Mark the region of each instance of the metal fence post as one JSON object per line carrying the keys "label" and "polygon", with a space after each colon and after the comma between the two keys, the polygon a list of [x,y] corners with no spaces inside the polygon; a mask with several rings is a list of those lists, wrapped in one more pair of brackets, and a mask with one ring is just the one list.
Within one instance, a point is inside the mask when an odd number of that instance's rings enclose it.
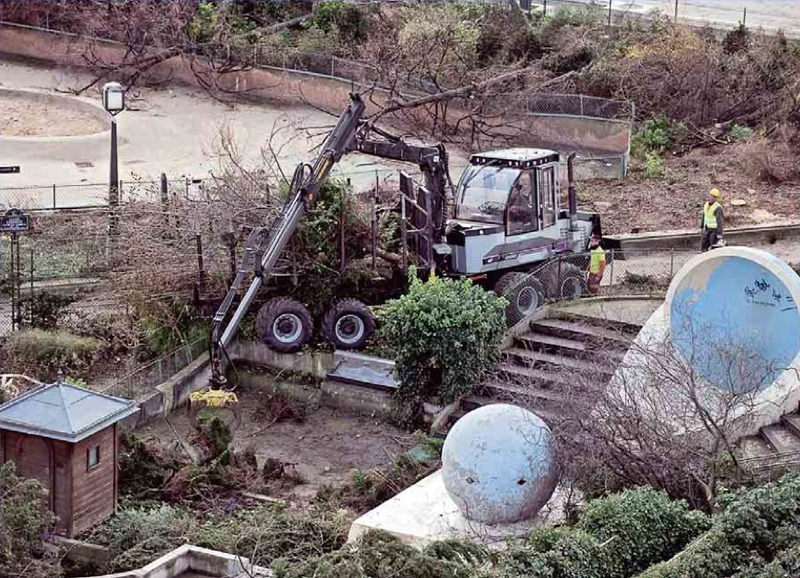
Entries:
{"label": "metal fence post", "polygon": [[611,255],[610,272],[609,287],[613,287],[614,277],[614,264],[616,259],[615,258],[615,249],[611,249]]}
{"label": "metal fence post", "polygon": [[670,280],[672,280],[674,272],[674,248],[671,248],[670,261],[670,277],[669,275]]}
{"label": "metal fence post", "polygon": [[52,191],[52,201],[53,209],[56,209],[56,184],[53,184]]}
{"label": "metal fence post", "polygon": [[580,96],[579,94],[580,108],[580,115],[583,116],[584,116],[584,98],[582,94]]}

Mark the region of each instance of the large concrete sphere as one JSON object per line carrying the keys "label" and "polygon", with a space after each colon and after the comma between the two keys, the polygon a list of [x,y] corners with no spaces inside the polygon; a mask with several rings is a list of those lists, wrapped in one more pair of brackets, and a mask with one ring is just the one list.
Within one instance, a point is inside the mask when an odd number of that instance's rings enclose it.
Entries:
{"label": "large concrete sphere", "polygon": [[558,481],[557,468],[552,434],[546,424],[536,415],[522,408],[506,404],[493,404],[476,409],[462,417],[451,430],[444,443],[442,457],[442,475],[447,492],[467,518],[488,524],[509,523],[527,519],[535,515],[550,498]]}

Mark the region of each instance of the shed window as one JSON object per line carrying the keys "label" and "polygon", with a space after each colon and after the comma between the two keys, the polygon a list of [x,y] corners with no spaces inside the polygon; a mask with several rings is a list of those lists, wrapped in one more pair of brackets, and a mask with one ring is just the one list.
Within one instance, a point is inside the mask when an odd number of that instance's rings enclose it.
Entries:
{"label": "shed window", "polygon": [[100,448],[99,444],[87,449],[87,470],[90,470],[98,466],[100,462]]}

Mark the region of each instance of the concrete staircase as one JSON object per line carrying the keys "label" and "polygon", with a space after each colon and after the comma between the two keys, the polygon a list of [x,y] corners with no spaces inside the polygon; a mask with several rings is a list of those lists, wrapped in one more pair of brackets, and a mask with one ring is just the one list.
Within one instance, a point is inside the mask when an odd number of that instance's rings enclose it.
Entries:
{"label": "concrete staircase", "polygon": [[497,372],[477,390],[477,394],[462,401],[461,410],[453,415],[454,419],[479,406],[490,403],[507,402],[528,407],[552,426],[564,412],[584,408],[588,411],[593,403],[581,385],[587,379],[594,380],[597,385],[606,385],[641,327],[636,325],[573,314],[557,313],[556,316],[531,322],[528,329],[514,338],[511,346],[504,350],[502,360]]}
{"label": "concrete staircase", "polygon": [[781,416],[780,420],[776,423],[760,428],[758,435],[747,436],[739,440],[738,447],[740,457],[744,465],[755,473],[760,473],[780,475],[783,470],[800,467],[800,411],[795,411]]}

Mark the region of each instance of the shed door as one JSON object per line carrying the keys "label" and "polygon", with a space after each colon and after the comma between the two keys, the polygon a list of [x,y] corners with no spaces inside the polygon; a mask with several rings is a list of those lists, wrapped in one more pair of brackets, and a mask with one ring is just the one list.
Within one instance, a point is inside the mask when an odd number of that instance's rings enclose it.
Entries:
{"label": "shed door", "polygon": [[45,440],[39,437],[33,436],[24,436],[21,449],[17,463],[17,467],[19,474],[25,477],[37,479],[48,492],[50,506],[52,510],[53,491],[52,482],[53,478],[51,448],[50,444]]}

